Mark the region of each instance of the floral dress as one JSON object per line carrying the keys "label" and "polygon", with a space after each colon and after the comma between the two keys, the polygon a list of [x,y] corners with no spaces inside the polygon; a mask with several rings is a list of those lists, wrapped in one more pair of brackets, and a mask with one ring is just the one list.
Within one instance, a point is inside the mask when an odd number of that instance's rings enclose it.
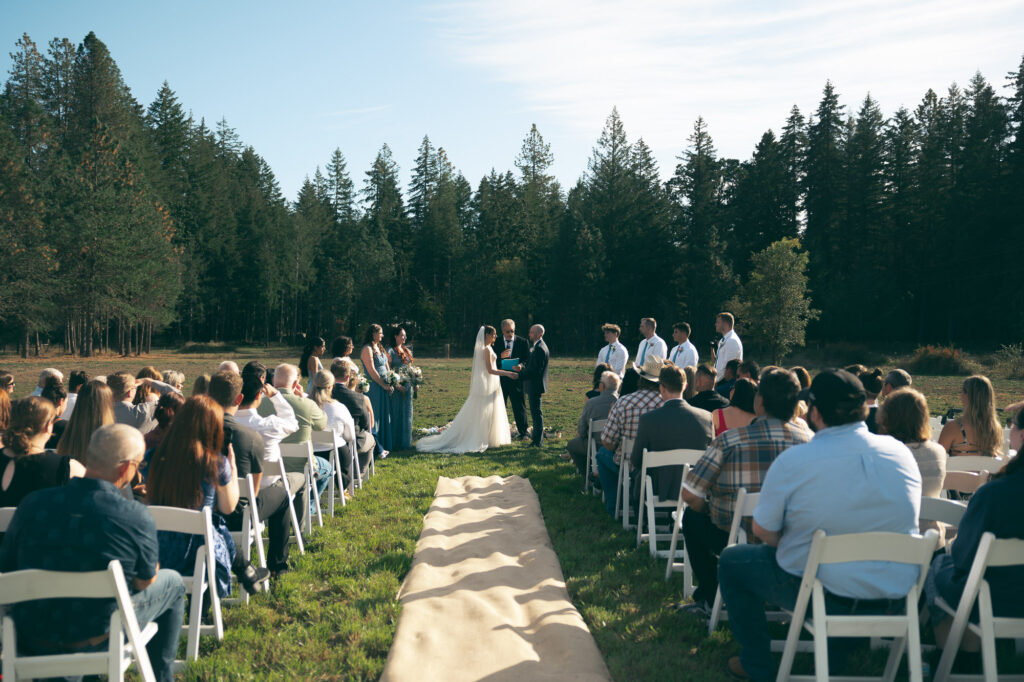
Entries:
{"label": "floral dress", "polygon": [[[390,404],[391,438],[394,449],[399,450],[411,448],[412,441],[413,398],[414,390],[412,386],[406,386],[404,392],[396,389],[390,397]],[[400,351],[392,347],[388,352],[389,361],[392,369],[397,372],[403,367],[410,366],[413,360],[411,352],[407,349]]]}

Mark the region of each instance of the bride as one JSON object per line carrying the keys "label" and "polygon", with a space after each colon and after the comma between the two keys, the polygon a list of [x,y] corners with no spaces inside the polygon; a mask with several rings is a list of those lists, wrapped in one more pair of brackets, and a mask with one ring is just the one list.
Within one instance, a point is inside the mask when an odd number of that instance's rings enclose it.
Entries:
{"label": "bride", "polygon": [[450,426],[440,434],[425,437],[416,442],[416,450],[423,452],[446,452],[451,453],[480,452],[492,447],[511,444],[511,435],[500,383],[500,377],[517,378],[516,373],[496,369],[496,357],[491,347],[497,336],[495,328],[490,326],[481,326],[475,342],[469,396]]}

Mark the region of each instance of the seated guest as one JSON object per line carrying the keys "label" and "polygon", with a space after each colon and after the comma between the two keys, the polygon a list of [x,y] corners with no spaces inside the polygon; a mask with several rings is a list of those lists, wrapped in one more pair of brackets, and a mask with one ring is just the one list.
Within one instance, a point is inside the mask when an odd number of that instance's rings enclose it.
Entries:
{"label": "seated guest", "polygon": [[211,379],[210,375],[205,374],[201,374],[196,377],[193,386],[191,396],[207,394],[209,383]]}
{"label": "seated guest", "polygon": [[863,373],[868,371],[868,368],[864,364],[855,363],[848,366],[844,368],[846,372],[858,376]]}
{"label": "seated guest", "polygon": [[52,434],[52,427],[57,412],[50,401],[40,397],[30,397],[15,401],[12,405],[8,425],[3,437],[4,447],[0,454],[0,507],[16,507],[25,496],[39,489],[63,485],[72,477],[81,477],[85,471],[84,467],[78,462],[44,447]]}
{"label": "seated guest", "polygon": [[737,378],[740,379],[744,378],[750,380],[756,384],[759,380],[760,375],[762,371],[760,367],[756,361],[747,359],[741,362],[737,370]]}
{"label": "seated guest", "polygon": [[590,472],[586,472],[586,463],[588,447],[589,425],[591,420],[606,419],[612,406],[618,398],[617,390],[620,383],[618,374],[613,371],[609,370],[604,372],[598,384],[598,394],[586,401],[577,425],[577,436],[567,442],[567,455],[562,455],[563,459],[572,458],[578,470],[588,476]]}
{"label": "seated guest", "polygon": [[598,352],[597,365],[608,365],[620,378],[624,375],[628,359],[628,352],[626,348],[619,340],[621,329],[618,325],[607,323],[601,327],[607,345]]}
{"label": "seated guest", "polygon": [[634,367],[626,370],[626,371],[620,384],[619,391],[619,398],[628,395],[637,391],[639,386],[639,375]]}
{"label": "seated guest", "polygon": [[729,401],[715,390],[716,370],[708,364],[702,364],[696,368],[696,393],[689,401],[692,406],[711,412],[729,406]]}
{"label": "seated guest", "polygon": [[[941,554],[934,559],[925,583],[925,593],[937,642],[942,646],[945,642],[953,619],[935,604],[937,597],[941,597],[952,609],[957,609],[979,546],[982,534],[991,531],[998,539],[1011,538],[1024,539],[1024,517],[1020,513],[1020,501],[1024,495],[1024,459],[1019,455],[1008,461],[992,479],[973,494],[957,529],[957,536],[949,554]],[[1024,617],[1024,593],[1020,588],[1024,578],[1024,567],[1017,565],[987,569],[984,576],[990,590],[994,617]],[[1024,411],[1018,411],[1011,422],[1010,448],[1019,451],[1024,443]],[[963,649],[978,651],[977,638],[970,642],[966,636]],[[971,620],[976,622],[976,606]]]}
{"label": "seated guest", "polygon": [[648,355],[643,366],[636,368],[638,387],[636,391],[626,396],[621,396],[610,409],[605,427],[602,433],[602,444],[596,454],[598,473],[605,499],[606,509],[610,515],[614,516],[618,492],[617,487],[620,463],[628,466],[631,453],[624,448],[624,441],[628,439],[636,439],[640,416],[661,406],[662,400],[658,386],[661,369],[664,363],[662,358],[652,353]]}
{"label": "seated guest", "polygon": [[[871,434],[863,422],[867,414],[865,391],[857,378],[844,370],[826,370],[815,376],[810,389],[810,422],[816,433],[810,442],[790,447],[776,457],[764,478],[752,526],[754,534],[766,544],[734,545],[723,550],[719,562],[719,579],[723,602],[728,605],[730,625],[742,652],[728,661],[728,670],[732,676],[758,680],[773,679],[776,674],[765,616],[765,601],[790,609],[794,607],[813,534],[818,528],[831,535],[867,532],[917,533],[922,480],[917,465],[907,447],[893,438]],[[886,562],[851,562],[823,567],[818,574],[825,588],[827,609],[832,613],[876,612],[902,608],[904,597],[919,575],[916,566]],[[840,674],[851,641],[845,638],[829,639],[829,675]]]}
{"label": "seated guest", "polygon": [[673,325],[673,338],[677,345],[671,351],[669,357],[670,362],[679,367],[696,366],[699,362],[699,354],[695,346],[689,339],[691,331],[690,325],[685,322],[680,322]]}
{"label": "seated guest", "polygon": [[793,366],[790,370],[798,380],[801,390],[808,389],[811,383],[811,378],[809,372],[803,366]]}
{"label": "seated guest", "polygon": [[[763,375],[754,400],[755,419],[748,425],[732,429],[717,437],[683,482],[683,498],[687,505],[684,513],[682,530],[685,544],[697,584],[692,603],[683,609],[705,618],[709,617],[718,586],[718,557],[727,542],[739,488],[745,488],[750,493],[758,493],[765,476],[776,457],[790,446],[811,440],[811,430],[792,422],[800,389],[796,377],[790,372],[775,368]],[[748,536],[753,541],[750,525],[745,523]]]}
{"label": "seated guest", "polygon": [[873,433],[878,433],[876,421],[879,404],[877,399],[883,388],[883,382],[882,371],[877,368],[858,374],[858,376],[865,389],[869,411],[868,417],[865,421],[869,429]]}
{"label": "seated guest", "polygon": [[[149,504],[195,510],[209,509],[219,512],[212,515],[214,548],[208,550],[216,562],[217,591],[219,596],[228,597],[231,591],[230,574],[233,570],[245,590],[251,594],[259,591],[269,573],[267,569],[253,567],[245,556],[238,554],[223,515],[232,513],[240,500],[233,448],[227,447],[227,457],[221,454],[223,446],[222,407],[208,395],[189,398],[176,414],[168,432],[151,458],[146,484]],[[197,550],[204,542],[201,536],[165,531],[158,532],[160,564],[189,576],[194,567]]]}
{"label": "seated guest", "polygon": [[165,383],[169,384],[179,392],[183,391],[183,388],[185,380],[185,376],[182,372],[174,370],[165,370],[163,373]]}
{"label": "seated guest", "polygon": [[39,396],[50,401],[54,405],[56,417],[52,427],[53,432],[50,439],[46,442],[46,449],[55,449],[67,426],[67,422],[62,420],[62,416],[66,409],[68,395],[61,382],[52,377],[47,380],[46,385]]}
{"label": "seated guest", "polygon": [[225,371],[230,371],[240,375],[240,371],[238,365],[233,361],[229,360],[225,360],[220,363],[217,369],[218,372]]}
{"label": "seated guest", "polygon": [[[357,449],[359,466],[362,472],[366,472],[370,456],[376,444],[372,435],[372,423],[373,415],[365,395],[353,389],[353,382],[358,385],[357,365],[348,358],[333,361],[330,370],[336,381],[330,396],[348,409],[355,428],[355,436],[354,445]],[[352,485],[347,463],[343,460],[343,479],[347,489]]]}
{"label": "seated guest", "polygon": [[64,421],[69,421],[77,400],[79,390],[90,381],[87,372],[83,370],[75,370],[70,373],[68,381],[67,392],[68,390],[67,404],[61,418]]}
{"label": "seated guest", "polygon": [[962,384],[961,401],[964,410],[957,419],[947,421],[938,440],[949,456],[971,455],[990,456],[1002,455],[1003,445],[1002,427],[996,414],[994,391],[990,382],[985,376],[976,375],[967,378]]}
{"label": "seated guest", "polygon": [[742,362],[738,359],[728,360],[724,367],[724,374],[719,380],[714,389],[714,390],[727,400],[738,376],[739,367]]}
{"label": "seated guest", "polygon": [[593,381],[592,390],[587,392],[585,400],[589,400],[600,394],[600,384],[602,376],[606,371],[613,371],[611,366],[606,363],[599,363],[595,368],[593,372],[592,383]]}
{"label": "seated guest", "polygon": [[157,447],[168,430],[175,414],[185,402],[185,398],[177,393],[171,392],[160,396],[153,414],[158,426],[144,436],[147,450],[151,450]]}
{"label": "seated guest", "polygon": [[45,368],[40,374],[37,385],[30,395],[34,397],[41,395],[43,389],[49,379],[56,379],[59,383],[63,384],[64,377],[62,372],[54,368]]}
{"label": "seated guest", "polygon": [[[929,497],[941,497],[946,468],[946,453],[939,444],[930,440],[932,434],[929,419],[929,410],[925,396],[912,388],[904,388],[891,393],[878,410],[878,433],[889,435],[904,443],[910,450],[918,465],[922,480],[922,495]],[[919,526],[922,534],[931,529],[936,529],[942,537],[942,529],[936,522],[930,521]]]}
{"label": "seated guest", "polygon": [[[326,370],[320,370],[312,377],[313,387],[312,400],[326,414],[326,429],[334,432],[339,437],[339,465],[347,471],[351,463],[351,448],[355,446],[356,440],[354,420],[347,407],[339,401],[334,399],[332,395],[336,382],[334,374]],[[320,453],[319,457],[328,457],[332,449],[328,444],[314,444],[314,451]],[[347,479],[343,474],[343,480]]]}
{"label": "seated guest", "polygon": [[0,448],[3,448],[3,438],[9,423],[11,408],[10,394],[5,390],[0,387]]}
{"label": "seated guest", "polygon": [[[706,411],[695,408],[683,401],[682,397],[685,386],[685,375],[682,370],[669,362],[660,369],[658,384],[662,405],[639,416],[636,439],[630,456],[631,469],[635,472],[641,471],[644,450],[659,451],[678,449],[704,450],[713,439],[713,428],[710,416]],[[680,488],[683,466],[661,468],[651,473],[653,493],[660,499],[677,499]],[[636,486],[644,485],[644,481],[636,480]],[[639,487],[637,487],[635,496],[639,500]]]}
{"label": "seated guest", "polygon": [[755,417],[754,403],[757,390],[757,383],[747,378],[740,378],[735,383],[730,397],[730,401],[727,407],[717,409],[711,413],[716,436],[730,429],[748,425]]}
{"label": "seated guest", "polygon": [[105,383],[94,380],[89,382],[79,390],[75,413],[69,421],[61,438],[56,447],[58,453],[83,462],[90,441],[94,432],[101,426],[113,424],[114,420],[112,391]]}
{"label": "seated guest", "polygon": [[[161,394],[156,391],[147,383],[140,383],[137,387],[135,395],[133,399],[133,404],[137,405],[148,402],[156,402]],[[136,380],[147,379],[164,382],[164,376],[152,366],[145,367],[136,374]]]}
{"label": "seated guest", "polygon": [[[223,408],[224,447],[221,453],[226,456],[229,443],[235,455],[236,477],[244,478],[252,473],[259,517],[268,529],[267,566],[275,578],[288,569],[288,542],[290,531],[290,521],[288,507],[288,496],[280,479],[271,486],[262,487],[264,442],[258,432],[237,422],[235,416],[242,400],[243,381],[237,373],[229,371],[220,371],[210,379],[209,396]],[[243,515],[246,511],[244,500],[240,500],[234,511],[225,516],[228,526],[232,531],[242,531]],[[295,490],[299,490],[304,483],[303,475],[288,473]],[[301,496],[296,496],[296,515],[301,518]]]}
{"label": "seated guest", "polygon": [[5,391],[9,396],[14,393],[15,383],[13,375],[9,372],[0,370],[0,390]]}
{"label": "seated guest", "polygon": [[697,394],[696,379],[696,366],[688,365],[682,368],[686,378],[686,383],[684,387],[683,399],[692,405],[691,399]]}
{"label": "seated guest", "polygon": [[[140,432],[124,425],[108,425],[97,429],[89,444],[84,477],[71,480],[65,486],[37,491],[25,498],[14,515],[0,549],[0,572],[30,569],[83,572],[105,570],[111,560],[120,561],[140,626],[154,621],[159,627],[146,646],[157,681],[173,682],[173,668],[184,618],[185,588],[179,573],[159,566],[157,533],[150,513],[139,503],[125,498],[117,491],[133,478],[143,456],[144,444]],[[77,651],[106,651],[110,616],[117,608],[114,600],[85,599],[26,602],[12,607],[20,647],[29,655],[43,655]]]}
{"label": "seated guest", "polygon": [[161,394],[174,391],[170,386],[162,382],[146,378],[137,379],[126,372],[119,372],[107,377],[107,384],[113,393],[114,399],[114,417],[116,423],[122,423],[137,428],[144,435],[156,427],[156,422],[153,417],[156,407],[156,400],[138,404],[132,404],[137,389],[140,385],[149,384],[153,386],[157,393]]}
{"label": "seated guest", "polygon": [[338,358],[350,356],[354,349],[354,345],[352,339],[346,336],[339,336],[332,341],[331,350],[332,357],[336,359]]}
{"label": "seated guest", "polygon": [[912,386],[912,379],[909,373],[902,369],[894,369],[887,374],[883,382],[881,396],[885,398],[896,389]]}

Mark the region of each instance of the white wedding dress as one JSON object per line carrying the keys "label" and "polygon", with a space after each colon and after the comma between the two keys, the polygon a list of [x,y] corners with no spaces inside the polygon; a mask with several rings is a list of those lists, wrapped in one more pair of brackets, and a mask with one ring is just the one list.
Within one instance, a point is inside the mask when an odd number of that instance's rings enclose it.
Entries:
{"label": "white wedding dress", "polygon": [[423,452],[442,452],[453,453],[480,452],[492,447],[511,444],[511,434],[500,382],[500,376],[489,373],[488,368],[495,366],[495,354],[484,342],[484,327],[480,327],[475,343],[469,395],[451,425],[440,434],[424,437],[415,444],[417,450]]}

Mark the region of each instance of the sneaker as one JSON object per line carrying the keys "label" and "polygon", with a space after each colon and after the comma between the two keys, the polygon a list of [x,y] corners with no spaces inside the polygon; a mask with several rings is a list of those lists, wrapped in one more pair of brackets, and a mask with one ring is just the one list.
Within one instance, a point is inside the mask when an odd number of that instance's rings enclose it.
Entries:
{"label": "sneaker", "polygon": [[709,620],[712,608],[707,602],[700,600],[685,604],[680,604],[675,607],[679,613],[696,615],[703,620]]}
{"label": "sneaker", "polygon": [[240,583],[247,593],[251,595],[264,590],[266,586],[266,580],[271,574],[269,570],[265,568],[254,566],[250,564],[246,568],[238,577]]}

